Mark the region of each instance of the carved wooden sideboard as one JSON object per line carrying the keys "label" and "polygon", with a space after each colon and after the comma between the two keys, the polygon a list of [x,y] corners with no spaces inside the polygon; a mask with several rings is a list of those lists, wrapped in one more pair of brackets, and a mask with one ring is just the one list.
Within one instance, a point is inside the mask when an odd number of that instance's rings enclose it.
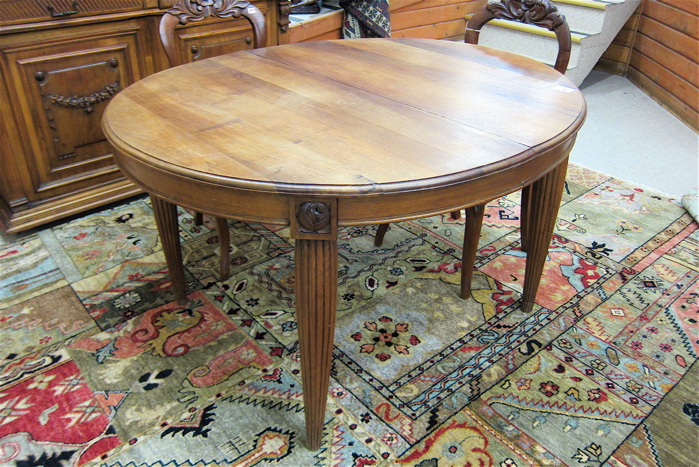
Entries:
{"label": "carved wooden sideboard", "polygon": [[[100,131],[100,120],[107,102],[119,91],[135,81],[170,66],[158,37],[158,25],[163,12],[171,4],[162,0],[0,0],[0,227],[7,233],[18,232],[138,194],[139,190],[126,179],[114,164],[110,147]],[[229,22],[210,24],[205,22],[183,30],[180,35],[181,52],[189,61],[252,47],[252,31],[246,19],[234,19]],[[269,46],[277,43],[277,8],[274,0],[253,1],[267,18]]]}

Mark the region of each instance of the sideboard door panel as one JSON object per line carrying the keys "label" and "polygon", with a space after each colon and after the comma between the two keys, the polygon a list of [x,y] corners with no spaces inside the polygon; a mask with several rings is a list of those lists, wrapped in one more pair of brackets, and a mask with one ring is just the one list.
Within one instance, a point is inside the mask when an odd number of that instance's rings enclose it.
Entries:
{"label": "sideboard door panel", "polygon": [[[167,68],[169,63],[157,32],[163,12],[173,4],[170,0],[52,0],[47,3],[36,0],[0,0],[0,230],[9,234],[23,231],[141,193],[116,167],[108,144],[101,134],[101,116],[115,93],[150,74]],[[202,21],[180,29],[178,49],[188,62],[252,47],[252,29],[246,19],[219,22]],[[277,6],[273,0],[253,0],[267,18],[267,45],[277,44]],[[51,16],[49,5],[58,16]]]}
{"label": "sideboard door panel", "polygon": [[7,51],[18,88],[16,95],[19,106],[28,111],[22,112],[23,120],[18,124],[26,130],[28,150],[31,157],[27,159],[34,186],[33,190],[39,199],[60,194],[121,177],[112,159],[110,147],[102,135],[100,127],[102,113],[112,96],[125,87],[141,78],[137,53],[137,28],[60,43],[29,47]]}

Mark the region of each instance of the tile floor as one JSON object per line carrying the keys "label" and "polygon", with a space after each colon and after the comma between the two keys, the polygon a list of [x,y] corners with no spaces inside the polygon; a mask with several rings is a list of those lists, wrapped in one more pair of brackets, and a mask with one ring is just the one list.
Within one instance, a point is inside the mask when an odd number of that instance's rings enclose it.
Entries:
{"label": "tile floor", "polygon": [[[576,144],[571,154],[571,161],[622,179],[634,182],[678,199],[699,186],[699,135],[671,114],[625,78],[593,70],[583,83],[581,89],[588,103],[588,117],[578,136]],[[16,235],[4,235],[0,232],[0,245],[17,239]]]}
{"label": "tile floor", "polygon": [[588,103],[588,117],[579,134],[571,155],[571,161],[622,179],[643,185],[663,194],[678,198],[699,187],[699,135],[625,78],[593,70],[580,87]]}

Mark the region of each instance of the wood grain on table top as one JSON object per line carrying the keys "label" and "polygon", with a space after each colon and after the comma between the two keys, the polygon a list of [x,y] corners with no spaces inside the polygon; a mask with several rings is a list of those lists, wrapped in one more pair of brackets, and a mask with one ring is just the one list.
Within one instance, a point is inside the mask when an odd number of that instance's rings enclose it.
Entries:
{"label": "wood grain on table top", "polygon": [[315,185],[347,193],[368,188],[381,191],[400,190],[412,184],[427,186],[495,170],[516,160],[530,158],[536,145],[539,151],[575,133],[584,120],[585,104],[582,95],[570,81],[545,65],[498,50],[447,41],[417,40],[364,39],[302,43],[240,52],[172,68],[137,82],[114,97],[105,114],[104,127],[115,147],[129,148],[130,156],[184,175],[219,183],[265,190]]}

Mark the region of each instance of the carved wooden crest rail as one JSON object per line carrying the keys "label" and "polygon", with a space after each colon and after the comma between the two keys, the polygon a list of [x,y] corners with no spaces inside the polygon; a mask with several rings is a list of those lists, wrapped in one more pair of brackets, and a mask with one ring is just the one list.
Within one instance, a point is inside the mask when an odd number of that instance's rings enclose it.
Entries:
{"label": "carved wooden crest rail", "polygon": [[555,27],[561,24],[564,20],[563,16],[558,12],[558,9],[547,0],[504,0],[500,2],[490,3],[486,6],[496,19],[503,19],[517,21],[528,24],[533,24],[553,31]]}
{"label": "carved wooden crest rail", "polygon": [[570,59],[572,44],[570,30],[564,16],[547,0],[502,0],[498,2],[490,3],[478,11],[468,20],[465,33],[465,42],[477,45],[481,29],[486,23],[494,19],[513,21],[538,26],[554,32],[557,38],[559,51],[554,68],[561,73],[565,73]]}

